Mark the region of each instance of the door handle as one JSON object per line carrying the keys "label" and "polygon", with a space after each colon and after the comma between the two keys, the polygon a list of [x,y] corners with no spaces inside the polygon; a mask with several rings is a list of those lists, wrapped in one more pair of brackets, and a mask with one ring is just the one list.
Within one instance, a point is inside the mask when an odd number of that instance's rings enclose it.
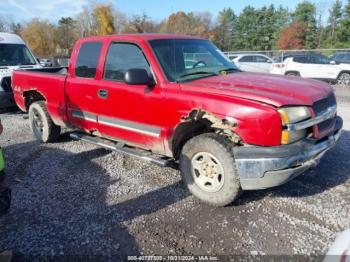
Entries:
{"label": "door handle", "polygon": [[104,99],[108,98],[108,90],[103,89],[99,89],[98,92],[98,97]]}

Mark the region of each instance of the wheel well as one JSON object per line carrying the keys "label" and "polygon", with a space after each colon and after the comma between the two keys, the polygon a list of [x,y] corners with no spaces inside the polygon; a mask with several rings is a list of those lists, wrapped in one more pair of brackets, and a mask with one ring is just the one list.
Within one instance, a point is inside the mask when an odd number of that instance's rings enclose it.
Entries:
{"label": "wheel well", "polygon": [[23,96],[25,101],[26,111],[28,111],[30,106],[33,102],[40,101],[44,101],[46,100],[44,96],[37,91],[33,90],[29,91],[24,92]]}
{"label": "wheel well", "polygon": [[234,120],[221,119],[210,113],[199,109],[194,109],[186,116],[181,118],[181,123],[177,125],[177,126],[171,140],[171,148],[174,158],[177,159],[179,158],[181,151],[186,142],[192,138],[198,135],[205,133],[217,133],[226,137],[233,142],[237,144],[240,143],[241,139],[233,130],[237,125],[237,122]]}
{"label": "wheel well", "polygon": [[209,133],[214,131],[210,128],[210,124],[203,121],[198,120],[198,121],[189,122],[185,122],[180,124],[177,126],[173,136],[171,146],[172,144],[172,152],[175,159],[178,159],[180,155],[182,149],[186,142],[192,138],[193,137],[203,133]]}
{"label": "wheel well", "polygon": [[297,71],[286,71],[285,74],[286,75],[290,73],[293,73],[299,76],[300,76],[300,73]]}
{"label": "wheel well", "polygon": [[339,78],[341,74],[346,73],[350,74],[350,71],[346,70],[341,71],[338,75],[337,78],[338,79]]}

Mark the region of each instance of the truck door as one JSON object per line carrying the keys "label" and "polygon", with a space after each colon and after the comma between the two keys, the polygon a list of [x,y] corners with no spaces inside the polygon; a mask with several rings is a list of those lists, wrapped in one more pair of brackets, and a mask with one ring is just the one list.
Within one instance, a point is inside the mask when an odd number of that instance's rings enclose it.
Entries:
{"label": "truck door", "polygon": [[97,67],[102,47],[102,42],[87,42],[81,44],[78,54],[75,60],[76,64],[72,67],[75,68],[74,72],[69,72],[69,76],[66,81],[66,101],[68,118],[73,125],[88,132],[98,131],[97,113],[98,94],[98,90],[96,77]]}
{"label": "truck door", "polygon": [[109,47],[106,56],[104,70],[102,77],[98,84],[99,88],[103,94],[99,97],[99,111],[98,115],[99,129],[102,135],[120,140],[123,140],[151,149],[156,152],[164,152],[164,146],[161,134],[163,122],[163,107],[164,99],[161,86],[157,84],[151,88],[145,85],[129,85],[124,82],[124,76],[127,70],[132,69],[145,69],[150,74],[152,74],[150,65],[140,47],[134,43],[124,42],[112,42]]}

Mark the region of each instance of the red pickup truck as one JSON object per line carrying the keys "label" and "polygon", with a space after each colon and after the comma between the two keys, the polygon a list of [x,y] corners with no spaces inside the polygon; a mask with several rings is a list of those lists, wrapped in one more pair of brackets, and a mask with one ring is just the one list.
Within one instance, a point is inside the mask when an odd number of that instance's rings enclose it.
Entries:
{"label": "red pickup truck", "polygon": [[177,163],[187,187],[196,197],[212,205],[223,206],[232,202],[242,190],[262,189],[280,185],[316,165],[325,152],[335,145],[340,136],[343,121],[338,117],[335,96],[330,86],[326,83],[301,78],[239,72],[232,62],[208,40],[192,37],[175,35],[142,34],[138,35],[118,35],[80,39],[75,45],[68,68],[46,68],[14,72],[12,82],[16,103],[24,112],[28,112],[32,130],[36,138],[44,142],[54,142],[60,134],[60,127],[67,126],[79,130],[70,135],[75,138],[165,166]]}

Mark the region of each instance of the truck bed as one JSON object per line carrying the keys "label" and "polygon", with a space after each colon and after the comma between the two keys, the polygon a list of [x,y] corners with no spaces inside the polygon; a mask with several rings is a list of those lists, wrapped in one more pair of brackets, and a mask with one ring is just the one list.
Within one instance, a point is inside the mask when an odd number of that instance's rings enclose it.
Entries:
{"label": "truck bed", "polygon": [[28,110],[27,100],[31,91],[36,91],[46,100],[47,109],[55,123],[59,125],[65,125],[67,119],[65,97],[65,84],[67,76],[67,68],[63,67],[58,67],[54,68],[46,68],[34,69],[18,70],[14,71],[12,79],[12,85],[16,102],[19,107],[22,111],[27,112]]}
{"label": "truck bed", "polygon": [[27,71],[39,73],[45,73],[54,74],[67,75],[68,69],[67,67],[47,67],[45,68],[27,69],[23,70],[26,71]]}

